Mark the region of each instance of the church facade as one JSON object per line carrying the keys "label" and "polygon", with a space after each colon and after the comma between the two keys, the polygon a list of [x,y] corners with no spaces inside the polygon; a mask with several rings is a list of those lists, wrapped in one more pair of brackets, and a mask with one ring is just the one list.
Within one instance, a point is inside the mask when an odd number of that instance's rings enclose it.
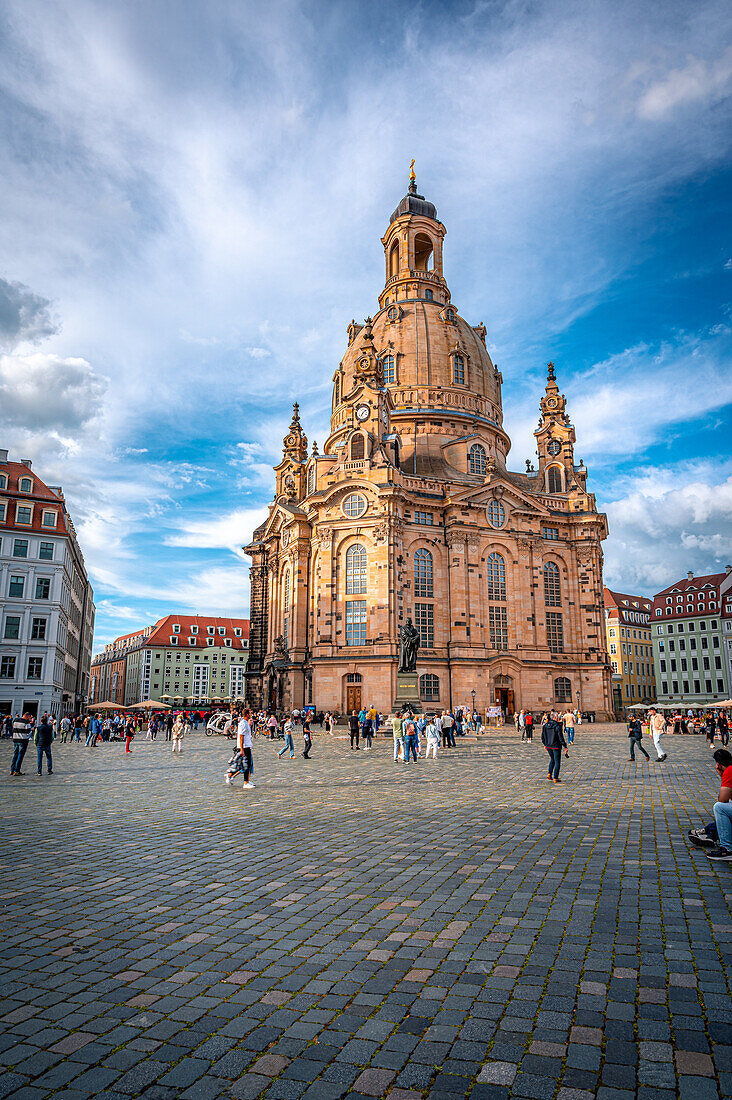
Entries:
{"label": "church facade", "polygon": [[413,174],[408,191],[392,215],[383,239],[387,275],[374,318],[348,325],[348,347],[333,377],[331,431],[321,454],[308,448],[297,405],[283,447],[270,514],[245,549],[251,558],[250,650],[247,671],[247,699],[252,705],[287,710],[310,703],[323,710],[350,711],[372,703],[385,712],[395,708],[402,630],[410,618],[419,636],[416,667],[421,705],[432,710],[460,705],[499,706],[509,715],[516,709],[576,705],[603,718],[613,713],[603,617],[602,543],[608,526],[587,486],[587,469],[574,458],[575,433],[550,363],[536,436],[538,462],[519,473],[507,469],[510,441],[503,427],[501,375],[486,349],[486,327],[469,325],[453,304],[443,272],[444,229],[433,204],[418,194]]}

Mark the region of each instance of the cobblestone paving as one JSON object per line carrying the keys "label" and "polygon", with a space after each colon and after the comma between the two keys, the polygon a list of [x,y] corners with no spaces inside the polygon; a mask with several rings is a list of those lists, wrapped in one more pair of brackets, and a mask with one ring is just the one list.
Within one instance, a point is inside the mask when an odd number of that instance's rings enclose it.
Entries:
{"label": "cobblestone paving", "polygon": [[729,996],[732,865],[713,864],[686,843],[686,829],[708,819],[718,781],[701,737],[669,737],[665,764],[629,763],[622,727],[582,728],[559,787],[546,783],[544,751],[504,733],[409,767],[391,761],[391,741],[378,739],[372,752],[350,752],[345,741],[316,735],[312,761],[277,759],[267,741],[255,741],[256,791],[223,786],[229,742],[193,735],[176,758],[165,743],[136,741],[131,757],[119,746],[54,745],[55,776],[38,778],[29,753],[25,779],[8,779],[10,744],[1,742],[3,834],[0,1096],[168,1100],[389,1097],[393,1100],[425,1098],[604,1100],[708,1100],[732,1094],[732,1015]]}

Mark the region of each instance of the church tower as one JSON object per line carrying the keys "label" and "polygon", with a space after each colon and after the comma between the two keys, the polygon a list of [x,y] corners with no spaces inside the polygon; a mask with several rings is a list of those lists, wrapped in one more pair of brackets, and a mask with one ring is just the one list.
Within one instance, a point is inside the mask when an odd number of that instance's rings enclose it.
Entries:
{"label": "church tower", "polygon": [[574,464],[574,433],[550,363],[536,437],[540,468],[519,473],[508,470],[510,440],[503,427],[502,376],[486,349],[486,327],[468,323],[454,302],[442,268],[446,231],[433,204],[418,192],[412,164],[407,192],[392,214],[384,236],[385,279],[373,317],[347,325],[347,348],[333,376],[331,429],[322,452],[309,454],[296,405],[276,474],[276,494],[268,517],[246,549],[252,558],[252,626],[248,678],[250,702],[285,710],[309,704],[341,712],[372,703],[387,712],[395,707],[400,630],[410,618],[419,632],[419,704],[430,709],[467,705],[498,706],[509,716],[516,706],[543,708],[573,703],[602,717],[611,711],[608,666],[602,623],[602,541],[607,524],[585,486],[587,470]]}

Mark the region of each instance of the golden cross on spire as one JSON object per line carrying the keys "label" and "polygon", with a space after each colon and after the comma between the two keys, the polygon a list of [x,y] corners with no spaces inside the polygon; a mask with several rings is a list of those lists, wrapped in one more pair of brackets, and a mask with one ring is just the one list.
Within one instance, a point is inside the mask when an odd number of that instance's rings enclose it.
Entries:
{"label": "golden cross on spire", "polygon": [[413,158],[410,163],[410,172],[409,176],[410,182],[416,182],[416,177],[414,169],[415,161]]}

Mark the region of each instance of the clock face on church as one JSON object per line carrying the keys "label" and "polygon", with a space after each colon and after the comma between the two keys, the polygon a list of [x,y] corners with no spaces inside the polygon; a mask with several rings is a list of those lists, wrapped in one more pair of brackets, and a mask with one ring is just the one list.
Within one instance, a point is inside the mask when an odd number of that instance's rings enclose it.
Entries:
{"label": "clock face on church", "polygon": [[559,454],[561,449],[561,446],[560,442],[556,440],[551,440],[548,445],[548,451],[550,455],[555,456]]}
{"label": "clock face on church", "polygon": [[367,419],[369,415],[370,411],[369,406],[365,405],[359,405],[356,410],[356,417],[359,421],[363,421]]}

